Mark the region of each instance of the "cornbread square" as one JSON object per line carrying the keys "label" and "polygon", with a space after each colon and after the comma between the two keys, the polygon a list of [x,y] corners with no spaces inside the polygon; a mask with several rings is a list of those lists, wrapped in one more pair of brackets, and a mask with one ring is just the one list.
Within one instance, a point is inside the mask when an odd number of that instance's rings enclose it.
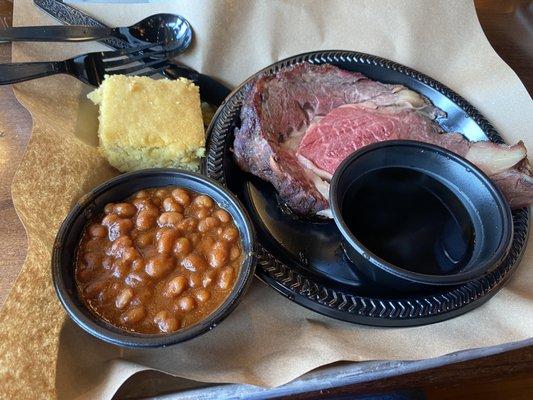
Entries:
{"label": "cornbread square", "polygon": [[111,165],[123,172],[154,167],[169,167],[196,170],[205,151],[205,135],[200,104],[199,88],[187,79],[170,80],[164,79],[157,80],[146,77],[111,75],[107,76],[99,88],[88,94],[88,98],[99,107],[99,136],[100,148]]}

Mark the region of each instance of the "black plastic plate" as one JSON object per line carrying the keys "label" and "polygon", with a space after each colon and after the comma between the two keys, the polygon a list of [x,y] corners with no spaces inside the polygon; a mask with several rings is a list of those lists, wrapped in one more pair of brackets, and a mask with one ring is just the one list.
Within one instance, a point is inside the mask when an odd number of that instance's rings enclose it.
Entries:
{"label": "black plastic plate", "polygon": [[[462,314],[486,301],[499,290],[516,267],[525,248],[528,233],[529,209],[518,210],[513,213],[514,233],[512,248],[506,260],[493,272],[478,280],[462,285],[409,294],[393,291],[377,285],[361,276],[345,257],[340,247],[340,234],[333,222],[318,222],[299,219],[283,211],[283,207],[271,185],[241,171],[234,162],[231,151],[234,130],[240,123],[239,115],[243,97],[243,86],[257,75],[257,73],[231,93],[217,112],[208,130],[208,149],[204,171],[207,175],[225,184],[240,197],[249,211],[259,238],[257,275],[275,289],[297,303],[325,315],[350,322],[380,326],[411,326],[431,323],[451,318]],[[330,63],[347,70],[360,72],[375,80],[388,83],[402,84],[426,96],[438,107],[446,112],[447,116],[438,120],[443,129],[462,133],[470,140],[490,140],[503,143],[502,138],[477,110],[453,91],[429,77],[402,65],[371,55],[349,51],[321,51],[303,54],[280,61],[259,72],[272,72],[289,65],[308,61],[315,64]]]}

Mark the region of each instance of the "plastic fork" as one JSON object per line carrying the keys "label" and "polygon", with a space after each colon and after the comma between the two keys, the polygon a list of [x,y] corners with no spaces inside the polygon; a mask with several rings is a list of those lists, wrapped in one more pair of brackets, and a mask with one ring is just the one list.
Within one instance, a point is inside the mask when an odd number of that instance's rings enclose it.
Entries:
{"label": "plastic fork", "polygon": [[29,62],[0,64],[0,85],[11,84],[57,74],[69,74],[90,85],[99,86],[105,75],[119,74],[128,75],[143,75],[150,76],[159,73],[169,65],[168,59],[174,55],[167,49],[153,50],[153,43],[143,46],[106,52],[95,52],[82,55],[64,61],[52,62]]}

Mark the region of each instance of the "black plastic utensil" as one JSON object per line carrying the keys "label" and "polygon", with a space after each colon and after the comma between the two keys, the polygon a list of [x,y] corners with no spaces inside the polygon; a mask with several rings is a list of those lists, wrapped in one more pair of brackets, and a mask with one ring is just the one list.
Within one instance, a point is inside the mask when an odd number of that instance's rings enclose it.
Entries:
{"label": "black plastic utensil", "polygon": [[121,39],[131,45],[136,46],[150,44],[157,44],[166,47],[172,47],[175,54],[183,51],[190,45],[192,38],[192,29],[188,21],[181,16],[172,14],[154,14],[129,27],[121,27],[113,28],[97,26],[43,26],[11,27],[0,30],[0,41],[25,41],[48,42],[90,41],[114,37]]}
{"label": "black plastic utensil", "polygon": [[[69,74],[90,85],[99,86],[105,75],[122,74],[126,75],[149,76],[159,73],[169,65],[168,54],[165,50],[151,51],[149,45],[139,47],[107,52],[95,52],[82,55],[64,61],[42,62],[28,62],[0,64],[0,85],[11,84],[57,74]],[[162,58],[152,58],[162,56]]]}
{"label": "black plastic utensil", "polygon": [[[182,63],[174,59],[163,71],[164,75],[171,79],[175,79],[183,77],[191,80],[200,87],[200,94],[201,100],[213,105],[218,105],[230,94],[230,89],[221,83],[209,76],[201,73]],[[106,25],[81,11],[59,0],[34,0],[34,4],[49,15],[61,22],[70,25],[81,25],[99,27],[106,27]],[[122,49],[131,47],[131,44],[120,38],[113,37],[100,40],[100,42],[114,49]]]}

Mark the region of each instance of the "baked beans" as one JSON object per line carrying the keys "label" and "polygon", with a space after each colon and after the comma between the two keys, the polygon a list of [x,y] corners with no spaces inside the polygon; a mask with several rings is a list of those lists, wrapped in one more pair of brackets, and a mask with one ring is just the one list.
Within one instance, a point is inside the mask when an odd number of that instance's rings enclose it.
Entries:
{"label": "baked beans", "polygon": [[242,244],[231,214],[217,205],[209,196],[177,187],[143,189],[122,202],[105,205],[103,214],[91,221],[85,229],[78,248],[75,275],[79,295],[91,311],[111,324],[130,331],[149,334],[173,332],[199,322],[216,309],[228,296],[234,284],[242,263]]}

